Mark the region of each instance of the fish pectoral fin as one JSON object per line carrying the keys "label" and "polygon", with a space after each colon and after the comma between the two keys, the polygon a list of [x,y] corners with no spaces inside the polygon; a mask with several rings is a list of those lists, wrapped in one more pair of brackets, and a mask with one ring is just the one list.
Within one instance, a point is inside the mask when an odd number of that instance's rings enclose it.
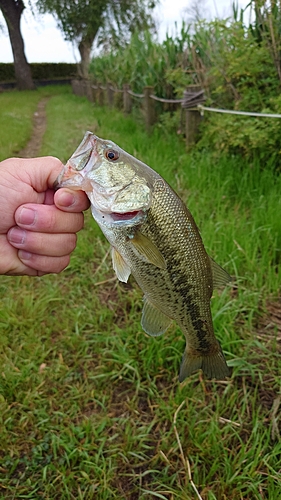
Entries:
{"label": "fish pectoral fin", "polygon": [[209,354],[197,352],[196,354],[193,350],[189,350],[187,346],[183,355],[182,361],[180,369],[179,380],[181,382],[196,371],[202,369],[205,376],[209,379],[213,379],[221,380],[230,375],[230,370],[226,363],[223,353],[218,342],[218,348],[216,351]]}
{"label": "fish pectoral fin", "polygon": [[218,288],[227,284],[232,281],[232,277],[220,266],[210,257],[209,257],[211,265],[212,274],[213,282],[213,288]]}
{"label": "fish pectoral fin", "polygon": [[144,305],[142,313],[141,325],[144,331],[151,336],[159,336],[165,332],[172,322],[172,320],[151,303],[145,296],[144,298]]}
{"label": "fish pectoral fin", "polygon": [[113,268],[116,274],[118,279],[123,282],[127,282],[131,272],[130,268],[121,255],[114,247],[111,248],[112,260]]}
{"label": "fish pectoral fin", "polygon": [[161,269],[166,269],[166,264],[165,260],[163,256],[154,243],[141,233],[137,231],[132,239],[129,240],[130,245],[131,244],[134,251],[141,259],[148,263],[152,264]]}

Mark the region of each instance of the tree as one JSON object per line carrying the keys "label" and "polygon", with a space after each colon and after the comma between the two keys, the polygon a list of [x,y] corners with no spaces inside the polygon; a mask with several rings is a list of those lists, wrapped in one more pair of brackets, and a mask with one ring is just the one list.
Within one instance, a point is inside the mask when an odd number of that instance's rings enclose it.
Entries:
{"label": "tree", "polygon": [[20,20],[25,7],[23,0],[0,0],[0,8],[6,21],[13,53],[15,73],[18,90],[31,90],[36,89],[32,79],[31,70],[26,58],[24,50],[24,44],[20,29]]}
{"label": "tree", "polygon": [[147,28],[153,26],[151,12],[157,1],[143,0],[71,0],[37,0],[36,3],[38,8],[41,13],[51,13],[56,18],[58,26],[64,34],[65,40],[73,42],[77,44],[81,57],[81,61],[78,67],[80,76],[84,78],[88,78],[88,70],[92,46],[98,35],[100,39],[104,44],[108,40],[116,42],[135,30]]}
{"label": "tree", "polygon": [[206,0],[192,0],[189,2],[189,6],[184,9],[185,19],[188,25],[189,23],[193,24],[193,25],[201,21],[202,20],[210,18],[210,14],[206,6]]}

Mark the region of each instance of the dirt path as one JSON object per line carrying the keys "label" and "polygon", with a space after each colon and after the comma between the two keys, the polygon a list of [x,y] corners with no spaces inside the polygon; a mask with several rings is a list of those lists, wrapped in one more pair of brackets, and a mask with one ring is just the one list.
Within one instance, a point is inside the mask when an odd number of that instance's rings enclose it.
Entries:
{"label": "dirt path", "polygon": [[29,141],[25,147],[18,154],[19,157],[25,158],[32,157],[36,157],[39,153],[41,147],[42,141],[43,136],[46,129],[46,115],[45,111],[46,105],[50,97],[44,97],[39,103],[36,111],[33,117],[33,130],[32,135]]}

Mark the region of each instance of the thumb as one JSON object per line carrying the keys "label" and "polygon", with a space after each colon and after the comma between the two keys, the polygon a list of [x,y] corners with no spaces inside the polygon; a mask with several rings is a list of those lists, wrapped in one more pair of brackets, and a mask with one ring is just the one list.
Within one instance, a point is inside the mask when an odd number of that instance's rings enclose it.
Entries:
{"label": "thumb", "polygon": [[55,181],[63,166],[62,162],[57,158],[50,156],[45,157],[31,158],[26,159],[14,158],[3,161],[1,166],[9,175],[9,183],[11,183],[13,178],[26,184],[39,193],[46,191],[48,189],[52,189]]}
{"label": "thumb", "polygon": [[28,176],[30,181],[30,185],[38,192],[42,192],[48,189],[53,189],[55,180],[63,168],[63,164],[58,158],[50,156],[35,158],[26,160],[27,164],[22,166]]}

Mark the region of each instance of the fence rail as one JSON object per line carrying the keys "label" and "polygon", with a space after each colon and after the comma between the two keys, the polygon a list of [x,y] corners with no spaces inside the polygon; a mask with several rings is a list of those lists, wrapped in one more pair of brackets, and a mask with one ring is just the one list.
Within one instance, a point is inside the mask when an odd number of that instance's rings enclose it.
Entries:
{"label": "fence rail", "polygon": [[132,91],[128,89],[127,90],[128,94],[136,98],[144,98],[144,94],[139,94]]}
{"label": "fence rail", "polygon": [[277,118],[281,118],[281,114],[266,113],[258,112],[250,112],[234,110],[229,110],[217,108],[208,107],[202,106],[200,103],[198,106],[198,110],[200,111],[201,115],[204,115],[204,111],[208,111],[212,112],[228,114],[239,115],[243,116],[256,117],[262,117]]}

